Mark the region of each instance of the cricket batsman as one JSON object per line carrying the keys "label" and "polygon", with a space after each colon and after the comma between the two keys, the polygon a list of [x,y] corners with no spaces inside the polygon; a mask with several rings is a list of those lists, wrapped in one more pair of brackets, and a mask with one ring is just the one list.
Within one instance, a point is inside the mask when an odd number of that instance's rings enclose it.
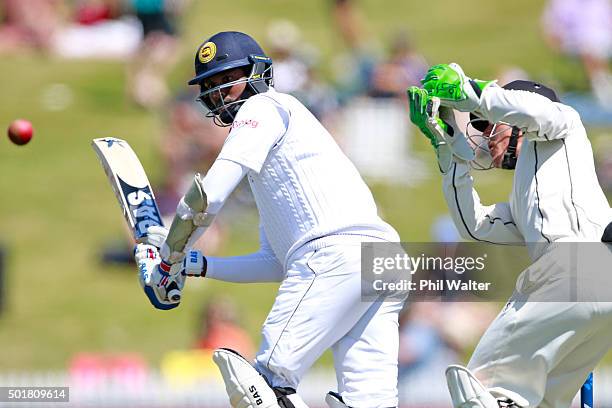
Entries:
{"label": "cricket batsman", "polygon": [[[566,249],[559,242],[599,242],[604,254],[597,261],[598,270],[610,272],[610,245],[600,243],[612,241],[612,212],[596,177],[591,146],[578,113],[570,107],[561,103],[552,89],[531,81],[514,81],[501,88],[493,81],[474,80],[466,76],[459,65],[453,63],[432,66],[422,81],[423,89],[413,87],[408,90],[411,119],[431,142],[436,152],[443,177],[443,191],[456,226],[466,239],[497,244],[525,244],[534,263],[519,276],[515,291],[506,306],[483,335],[466,368],[452,365],[445,371],[454,408],[478,407],[483,408],[517,407],[567,408],[587,377],[612,344],[612,303],[537,301],[542,294],[548,294],[567,278],[558,260]],[[474,150],[484,147],[490,154],[489,167],[514,170],[514,179],[509,201],[484,206],[473,186],[470,168],[477,159]],[[471,145],[455,122],[453,110],[471,113],[471,126],[479,130],[486,146]]]}
{"label": "cricket batsman", "polygon": [[192,187],[179,203],[174,222],[190,230],[187,249],[200,237],[239,182],[246,177],[253,192],[260,218],[260,250],[248,255],[222,258],[208,257],[195,250],[187,250],[186,256],[172,251],[173,243],[167,231],[158,227],[149,229],[149,243],[137,246],[136,259],[140,267],[143,287],[152,304],[159,309],[175,308],[179,301],[168,296],[168,282],[176,281],[183,285],[184,280],[174,278],[171,272],[179,269],[179,275],[204,277],[230,282],[281,282],[274,304],[263,326],[262,341],[253,366],[236,352],[228,349],[217,349],[212,356],[223,376],[232,407],[307,407],[296,392],[302,376],[326,349],[332,348],[339,389],[326,395],[326,401],[333,407],[385,408],[397,406],[398,314],[403,305],[403,301],[367,302],[361,300],[361,242],[399,242],[398,233],[380,218],[371,193],[353,165],[314,116],[296,98],[273,90],[272,62],[253,38],[240,32],[219,32],[202,43],[195,55],[195,76],[188,84],[200,87],[199,99],[218,125],[232,127],[220,154],[205,176],[196,175]]}

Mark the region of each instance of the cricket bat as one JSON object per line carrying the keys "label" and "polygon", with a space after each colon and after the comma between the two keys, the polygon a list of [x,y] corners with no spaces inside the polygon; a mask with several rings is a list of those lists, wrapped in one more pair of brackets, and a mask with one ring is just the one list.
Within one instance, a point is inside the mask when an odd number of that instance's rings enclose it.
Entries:
{"label": "cricket bat", "polygon": [[[100,161],[122,210],[123,214],[136,242],[141,243],[146,242],[147,230],[150,226],[163,226],[162,218],[146,173],[135,152],[125,140],[110,137],[108,138],[100,138],[92,140],[92,146]],[[169,284],[168,297],[176,301],[180,300],[181,294],[175,281]]]}
{"label": "cricket bat", "polygon": [[100,161],[122,210],[125,219],[134,237],[135,241],[141,243],[145,241],[147,229],[151,226],[164,226],[153,192],[146,174],[136,154],[125,140],[114,138],[101,138],[92,140],[92,146]]}

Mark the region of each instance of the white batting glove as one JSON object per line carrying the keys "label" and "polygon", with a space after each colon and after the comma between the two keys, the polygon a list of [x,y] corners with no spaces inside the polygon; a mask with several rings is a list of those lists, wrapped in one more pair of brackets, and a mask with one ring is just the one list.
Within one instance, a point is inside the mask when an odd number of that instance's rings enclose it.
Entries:
{"label": "white batting glove", "polygon": [[147,244],[152,245],[160,249],[161,249],[168,235],[169,230],[162,226],[150,226],[146,232],[146,236],[145,240]]}
{"label": "white batting glove", "polygon": [[139,269],[139,282],[151,304],[156,308],[162,310],[167,310],[172,309],[178,306],[180,302],[182,289],[184,286],[185,278],[183,274],[179,273],[175,275],[171,275],[162,269],[160,264],[162,260],[156,247],[151,245],[143,244],[138,244],[135,249],[135,259]]}
{"label": "white batting glove", "polygon": [[178,275],[181,269],[181,263],[170,263],[169,260],[171,251],[166,243],[166,241],[169,231],[168,229],[162,226],[152,226],[147,229],[147,234],[145,238],[145,242],[158,248],[162,260],[160,264],[160,268],[171,275]]}
{"label": "white batting glove", "polygon": [[[185,259],[181,262],[170,266],[169,275],[175,275],[179,273],[184,275],[201,277],[205,276],[207,263],[206,259],[199,250],[189,250],[186,254]],[[168,247],[165,243],[169,230],[161,226],[152,226],[147,229],[146,243],[161,249],[159,250],[162,260],[161,264],[163,269],[167,271],[167,265],[170,265],[169,262],[162,261],[166,259],[165,254],[169,255],[170,251]],[[186,248],[190,248],[193,244],[201,235],[205,230],[198,228],[187,243]]]}
{"label": "white batting glove", "polygon": [[184,275],[194,277],[205,277],[207,269],[207,262],[206,258],[200,251],[196,250],[189,250],[183,262],[183,268],[180,272]]}

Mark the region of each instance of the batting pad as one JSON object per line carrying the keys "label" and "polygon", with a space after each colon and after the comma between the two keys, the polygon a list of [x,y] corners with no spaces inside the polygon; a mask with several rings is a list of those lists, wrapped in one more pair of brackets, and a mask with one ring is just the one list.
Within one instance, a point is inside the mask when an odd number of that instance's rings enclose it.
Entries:
{"label": "batting pad", "polygon": [[344,404],[340,395],[334,392],[330,392],[326,395],[325,399],[325,403],[326,402],[329,408],[350,408],[345,404]]}
{"label": "batting pad", "polygon": [[469,370],[459,365],[452,365],[447,368],[446,373],[447,383],[452,400],[454,408],[499,408],[497,400]]}
{"label": "batting pad", "polygon": [[277,397],[262,375],[254,369],[252,365],[236,351],[229,349],[222,348],[214,351],[213,356],[213,360],[219,368],[225,384],[230,401],[230,405],[234,408],[280,408],[277,402]]}

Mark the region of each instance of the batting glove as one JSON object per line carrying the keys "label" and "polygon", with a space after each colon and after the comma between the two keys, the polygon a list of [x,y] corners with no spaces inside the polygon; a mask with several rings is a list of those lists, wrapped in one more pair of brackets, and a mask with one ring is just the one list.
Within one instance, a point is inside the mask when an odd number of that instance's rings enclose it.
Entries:
{"label": "batting glove", "polygon": [[186,276],[195,277],[205,277],[207,269],[207,259],[200,251],[196,250],[189,250],[182,264],[181,274]]}
{"label": "batting glove", "polygon": [[162,310],[169,310],[175,308],[180,304],[181,292],[184,286],[185,276],[181,273],[173,275],[166,271],[162,267],[162,260],[156,247],[151,245],[143,244],[138,244],[135,249],[135,259],[139,269],[139,282],[151,304],[156,308]]}
{"label": "batting glove", "polygon": [[155,246],[159,251],[162,260],[160,263],[160,268],[171,275],[177,275],[181,270],[182,266],[182,262],[177,262],[171,263],[169,260],[171,252],[166,242],[169,231],[168,229],[162,226],[150,226],[147,230],[145,238],[145,243]]}
{"label": "batting glove", "polygon": [[484,89],[496,81],[484,81],[470,78],[465,75],[461,67],[456,63],[433,65],[421,81],[424,88],[430,96],[440,98],[441,104],[443,106],[465,112],[471,112],[478,108],[480,104],[480,98]]}
{"label": "batting glove", "polygon": [[151,226],[147,228],[146,232],[145,243],[157,247],[158,249],[162,248],[162,247],[165,242],[169,232],[169,231],[166,227],[155,225],[157,226]]}

